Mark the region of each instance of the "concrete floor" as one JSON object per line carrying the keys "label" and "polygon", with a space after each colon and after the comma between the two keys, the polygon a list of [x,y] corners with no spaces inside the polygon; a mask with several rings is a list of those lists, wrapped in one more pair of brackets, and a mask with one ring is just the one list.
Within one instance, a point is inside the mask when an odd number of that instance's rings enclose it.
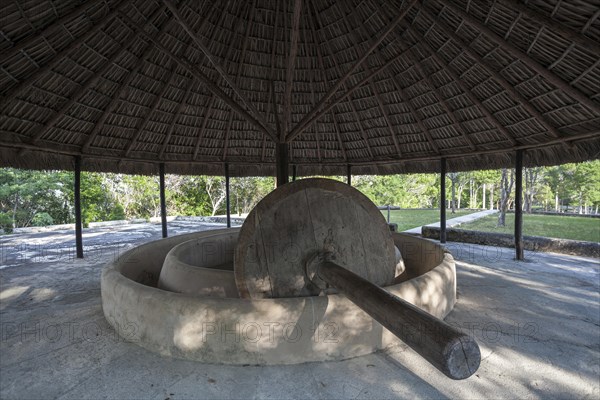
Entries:
{"label": "concrete floor", "polygon": [[[93,398],[183,399],[188,398],[462,398],[600,398],[600,264],[597,260],[563,255],[526,252],[527,262],[514,262],[512,249],[455,244],[448,245],[457,260],[459,301],[447,321],[474,335],[482,349],[482,363],[476,374],[464,381],[451,381],[405,346],[345,361],[271,367],[210,365],[160,357],[117,337],[103,318],[98,280],[103,263],[135,244],[159,238],[160,226],[147,224],[89,231],[84,236],[88,257],[84,260],[72,259],[72,232],[0,236],[0,398]],[[217,226],[179,223],[170,225],[171,235]]]}

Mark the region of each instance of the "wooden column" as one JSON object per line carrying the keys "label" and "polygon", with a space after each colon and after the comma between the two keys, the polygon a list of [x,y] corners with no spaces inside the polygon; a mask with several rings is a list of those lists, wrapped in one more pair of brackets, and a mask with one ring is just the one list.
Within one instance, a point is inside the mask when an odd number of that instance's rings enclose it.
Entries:
{"label": "wooden column", "polygon": [[231,228],[231,220],[230,199],[230,184],[229,167],[227,162],[224,166],[225,170],[225,179],[226,201],[226,212],[227,228]]}
{"label": "wooden column", "polygon": [[162,235],[163,239],[168,237],[167,222],[166,199],[165,194],[165,178],[164,180],[165,172],[165,164],[160,162],[159,167],[160,203],[161,215]]}
{"label": "wooden column", "polygon": [[347,184],[349,185],[353,184],[351,182],[351,166],[349,163],[347,166]]}
{"label": "wooden column", "polygon": [[297,166],[295,165],[293,165],[292,170],[292,181],[295,181],[296,180],[297,172]]}
{"label": "wooden column", "polygon": [[276,183],[277,187],[281,186],[289,182],[289,168],[288,151],[288,147],[287,143],[276,143]]}
{"label": "wooden column", "polygon": [[524,260],[522,225],[523,224],[522,217],[522,188],[523,150],[516,150],[515,171],[515,219],[514,234],[515,238],[516,260]]}
{"label": "wooden column", "polygon": [[440,243],[446,243],[446,158],[441,158],[440,163],[440,226]]}
{"label": "wooden column", "polygon": [[82,233],[82,223],[81,200],[80,190],[81,174],[81,157],[76,155],[75,160],[74,189],[75,223],[76,258],[84,258],[83,250]]}

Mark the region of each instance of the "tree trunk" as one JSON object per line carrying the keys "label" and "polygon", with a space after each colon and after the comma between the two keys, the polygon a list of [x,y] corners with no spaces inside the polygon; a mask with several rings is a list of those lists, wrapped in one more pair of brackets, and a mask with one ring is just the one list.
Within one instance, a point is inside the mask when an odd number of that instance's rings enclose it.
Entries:
{"label": "tree trunk", "polygon": [[514,175],[512,169],[510,175],[510,180],[509,178],[509,174],[507,169],[502,169],[502,173],[500,187],[501,187],[500,210],[497,226],[505,226],[505,222],[506,212],[508,210],[509,202],[510,195],[514,181]]}
{"label": "tree trunk", "polygon": [[456,200],[455,193],[455,180],[453,179],[451,179],[451,213],[454,214],[456,213]]}
{"label": "tree trunk", "polygon": [[487,184],[483,183],[482,194],[482,209],[485,209],[486,207],[486,185]]}
{"label": "tree trunk", "polygon": [[558,188],[557,191],[555,193],[555,212],[559,212],[559,205]]}
{"label": "tree trunk", "polygon": [[462,202],[461,201],[462,197],[462,193],[464,189],[465,185],[465,183],[460,183],[458,187],[458,203],[457,207],[460,211]]}
{"label": "tree trunk", "polygon": [[474,208],[473,205],[473,182],[471,178],[469,181],[469,208]]}
{"label": "tree trunk", "polygon": [[17,227],[16,224],[16,216],[18,205],[19,196],[17,191],[17,193],[15,193],[15,200],[13,209],[12,222],[13,229]]}
{"label": "tree trunk", "polygon": [[537,192],[536,184],[538,180],[540,173],[540,167],[534,167],[532,168],[525,168],[524,171],[525,187],[524,206],[524,210],[527,214],[532,212],[533,202],[535,196]]}
{"label": "tree trunk", "polygon": [[492,185],[490,189],[490,210],[493,210],[494,208],[494,186]]}

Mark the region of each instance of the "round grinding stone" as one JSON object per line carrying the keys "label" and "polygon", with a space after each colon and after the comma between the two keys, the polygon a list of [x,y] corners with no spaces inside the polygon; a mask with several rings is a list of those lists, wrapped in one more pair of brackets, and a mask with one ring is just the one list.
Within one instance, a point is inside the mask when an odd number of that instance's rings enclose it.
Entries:
{"label": "round grinding stone", "polygon": [[306,264],[318,253],[329,252],[334,262],[379,286],[384,286],[393,283],[396,264],[395,249],[391,233],[382,214],[366,196],[349,185],[329,179],[311,178],[297,181],[283,185],[269,194],[250,212],[241,229],[234,256],[234,272],[237,287],[242,298],[274,298],[318,295],[322,289],[312,282],[306,271]]}

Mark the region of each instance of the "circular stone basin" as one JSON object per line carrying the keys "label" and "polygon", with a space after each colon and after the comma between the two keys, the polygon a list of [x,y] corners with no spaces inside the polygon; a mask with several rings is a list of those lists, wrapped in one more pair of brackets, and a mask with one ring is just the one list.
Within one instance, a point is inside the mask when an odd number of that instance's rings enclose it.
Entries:
{"label": "circular stone basin", "polygon": [[[206,231],[178,236],[145,244],[128,251],[104,268],[101,279],[102,304],[105,317],[122,337],[159,354],[212,363],[239,364],[288,364],[349,358],[369,353],[402,342],[341,294],[335,294],[307,297],[247,300],[238,298],[232,270],[233,255],[239,228]],[[405,270],[387,290],[439,318],[444,318],[452,309],[456,301],[456,282],[455,265],[452,256],[436,243],[404,234],[393,233],[394,242],[402,254]]]}
{"label": "circular stone basin", "polygon": [[235,284],[232,259],[239,231],[230,230],[225,233],[211,235],[181,243],[171,249],[167,254],[161,270],[158,282],[158,288],[174,292],[203,297],[222,297],[239,298],[238,290]]}

